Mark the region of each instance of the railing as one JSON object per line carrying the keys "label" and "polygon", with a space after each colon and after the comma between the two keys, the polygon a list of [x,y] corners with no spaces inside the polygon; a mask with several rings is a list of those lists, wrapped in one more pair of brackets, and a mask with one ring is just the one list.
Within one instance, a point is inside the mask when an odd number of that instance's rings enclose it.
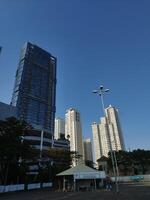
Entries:
{"label": "railing", "polygon": [[[118,182],[126,182],[141,181],[146,181],[144,182],[149,181],[150,183],[150,174],[146,174],[148,175],[141,175],[127,176],[121,176],[117,177]],[[112,181],[115,181],[115,177],[111,177]]]}

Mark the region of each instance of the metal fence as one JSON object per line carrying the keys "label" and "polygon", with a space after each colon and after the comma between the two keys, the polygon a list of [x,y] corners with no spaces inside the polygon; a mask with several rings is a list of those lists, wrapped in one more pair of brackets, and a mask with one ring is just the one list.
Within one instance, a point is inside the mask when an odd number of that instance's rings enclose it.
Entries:
{"label": "metal fence", "polygon": [[[126,182],[141,181],[149,181],[150,183],[150,174],[146,174],[148,175],[141,175],[127,176],[118,176],[117,178],[118,182]],[[115,177],[111,177],[112,181],[115,181]]]}

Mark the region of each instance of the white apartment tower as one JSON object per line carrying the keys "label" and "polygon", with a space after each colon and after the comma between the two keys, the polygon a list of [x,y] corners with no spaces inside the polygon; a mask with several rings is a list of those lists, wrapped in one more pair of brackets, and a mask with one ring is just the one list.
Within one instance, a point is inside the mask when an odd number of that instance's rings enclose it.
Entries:
{"label": "white apartment tower", "polygon": [[[71,108],[67,110],[65,116],[65,137],[69,139],[70,141],[70,150],[73,151],[77,152],[77,154],[82,156],[81,160],[79,161],[84,160],[83,146],[82,133],[81,122],[80,117],[80,113],[76,110],[72,108]],[[73,163],[73,165],[75,165],[78,163]]]}
{"label": "white apartment tower", "polygon": [[123,135],[119,119],[118,113],[118,109],[116,109],[110,105],[109,107],[105,109],[106,114],[108,121],[109,126],[110,138],[112,145],[112,149],[117,151],[120,150],[125,150],[125,146],[124,142]]}
{"label": "white apartment tower", "polygon": [[60,139],[65,138],[65,120],[61,118],[57,117],[56,119],[55,117],[55,125],[54,138],[56,139]]}
{"label": "white apartment tower", "polygon": [[[99,124],[95,123],[95,121],[92,125],[93,139],[93,162],[97,163],[97,161],[100,157],[104,156],[108,156],[108,152],[110,151],[110,143],[112,147],[112,150],[118,151],[119,150],[125,150],[125,147],[122,132],[119,120],[118,114],[118,110],[113,107],[110,105],[109,107],[105,109],[106,115],[106,117],[102,117]],[[107,116],[107,120],[106,118]]]}
{"label": "white apartment tower", "polygon": [[92,150],[93,156],[93,162],[97,164],[97,160],[101,157],[100,142],[100,141],[99,126],[95,121],[92,125],[93,140],[93,152]]}
{"label": "white apartment tower", "polygon": [[92,146],[91,139],[89,138],[85,140],[84,141],[84,156],[85,160],[92,161],[93,161],[92,150]]}

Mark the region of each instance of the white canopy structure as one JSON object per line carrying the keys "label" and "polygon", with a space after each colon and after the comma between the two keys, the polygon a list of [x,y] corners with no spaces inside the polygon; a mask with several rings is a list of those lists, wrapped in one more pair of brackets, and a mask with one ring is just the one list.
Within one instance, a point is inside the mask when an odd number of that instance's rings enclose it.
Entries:
{"label": "white canopy structure", "polygon": [[80,164],[76,166],[62,172],[56,175],[59,176],[66,176],[73,175],[74,177],[74,179],[102,179],[106,178],[106,175],[104,171],[99,171],[95,169],[89,167],[83,164]]}
{"label": "white canopy structure", "polygon": [[[78,188],[82,186],[85,186],[90,187],[89,184],[92,180],[96,189],[96,180],[102,180],[106,178],[106,175],[104,171],[99,171],[95,169],[89,167],[83,164],[80,164],[76,166],[62,172],[56,175],[63,177],[63,190],[65,190],[66,186],[66,182],[69,177],[72,177],[73,179],[74,190],[75,190],[77,185],[78,185]],[[80,183],[79,181],[80,179]]]}

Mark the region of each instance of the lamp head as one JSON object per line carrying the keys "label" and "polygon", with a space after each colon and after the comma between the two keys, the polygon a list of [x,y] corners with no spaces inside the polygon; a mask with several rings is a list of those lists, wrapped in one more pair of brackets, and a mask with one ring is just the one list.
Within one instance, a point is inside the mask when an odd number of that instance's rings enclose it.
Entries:
{"label": "lamp head", "polygon": [[92,93],[98,93],[98,91],[97,90],[93,90]]}
{"label": "lamp head", "polygon": [[105,89],[105,92],[109,92],[110,90],[109,89]]}
{"label": "lamp head", "polygon": [[103,89],[103,85],[101,85],[100,88],[101,91]]}

